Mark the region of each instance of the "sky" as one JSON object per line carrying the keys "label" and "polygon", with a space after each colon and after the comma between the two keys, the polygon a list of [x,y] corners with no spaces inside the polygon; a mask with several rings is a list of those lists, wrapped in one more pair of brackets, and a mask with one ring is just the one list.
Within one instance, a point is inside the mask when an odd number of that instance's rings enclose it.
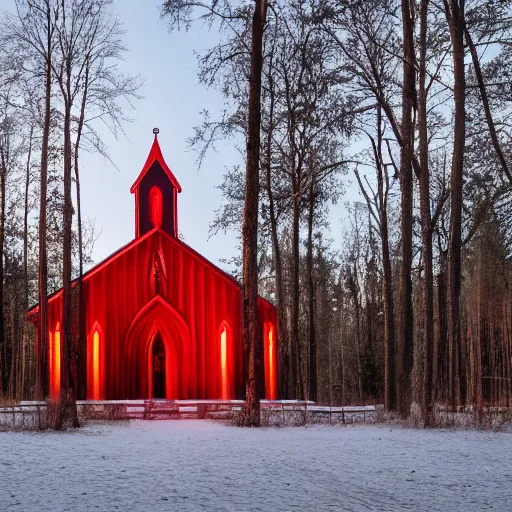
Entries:
{"label": "sky", "polygon": [[[209,226],[222,202],[221,192],[216,188],[221,182],[226,169],[240,162],[240,156],[230,143],[222,144],[216,152],[210,152],[199,170],[196,160],[198,155],[189,148],[187,139],[193,135],[193,127],[201,123],[201,112],[206,109],[214,114],[222,109],[224,100],[218,91],[206,89],[197,78],[198,65],[194,52],[214,45],[220,37],[214,32],[210,32],[201,24],[195,26],[188,32],[169,32],[166,20],[160,18],[161,0],[114,0],[113,9],[122,22],[125,33],[123,40],[129,50],[122,65],[123,71],[140,75],[145,82],[140,93],[145,97],[135,103],[136,109],[127,113],[134,122],[124,125],[126,136],[122,135],[116,140],[107,130],[101,131],[115,166],[97,154],[81,154],[81,194],[83,217],[93,219],[98,237],[92,256],[95,262],[99,262],[134,238],[134,197],[130,193],[130,188],[143,167],[153,140],[152,128],[159,127],[159,142],[165,160],[182,186],[182,192],[178,197],[178,227],[187,243],[213,262],[227,268],[220,260],[238,255],[236,233],[220,234],[209,238]],[[341,232],[337,227],[344,216],[343,207],[337,207],[331,211],[332,236],[339,239]],[[14,0],[0,0],[0,10],[13,11]]]}

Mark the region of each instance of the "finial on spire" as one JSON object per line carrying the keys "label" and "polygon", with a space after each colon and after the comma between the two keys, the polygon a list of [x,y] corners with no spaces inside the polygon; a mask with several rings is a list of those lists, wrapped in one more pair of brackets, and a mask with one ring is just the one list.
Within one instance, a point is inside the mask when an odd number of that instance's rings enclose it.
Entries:
{"label": "finial on spire", "polygon": [[159,132],[160,131],[158,127],[157,129],[156,126],[153,130],[153,134],[155,135],[155,139],[156,139]]}

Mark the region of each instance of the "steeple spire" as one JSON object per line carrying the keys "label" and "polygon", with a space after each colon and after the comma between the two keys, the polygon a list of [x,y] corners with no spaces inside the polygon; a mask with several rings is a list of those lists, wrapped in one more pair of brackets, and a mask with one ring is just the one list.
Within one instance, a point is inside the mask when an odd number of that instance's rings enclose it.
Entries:
{"label": "steeple spire", "polygon": [[141,236],[151,229],[158,228],[162,229],[172,236],[177,236],[178,231],[177,222],[177,194],[181,192],[181,187],[165,161],[160,148],[158,140],[159,128],[153,128],[154,140],[145,164],[137,179],[129,190],[135,194],[136,210],[136,237]]}

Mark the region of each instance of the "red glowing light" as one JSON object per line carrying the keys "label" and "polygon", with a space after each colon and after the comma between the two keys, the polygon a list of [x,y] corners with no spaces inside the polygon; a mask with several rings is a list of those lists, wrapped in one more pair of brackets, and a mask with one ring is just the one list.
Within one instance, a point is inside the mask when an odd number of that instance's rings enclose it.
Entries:
{"label": "red glowing light", "polygon": [[55,340],[55,392],[56,398],[60,396],[61,367],[61,339],[60,324],[57,324],[54,340]]}
{"label": "red glowing light", "polygon": [[54,400],[58,400],[60,396],[61,366],[61,354],[60,331],[60,323],[57,323],[55,333],[50,332],[49,341],[50,377],[50,397]]}
{"label": "red glowing light", "polygon": [[100,400],[100,338],[98,330],[95,330],[93,336],[93,391],[92,396],[93,400]]}
{"label": "red glowing light", "polygon": [[50,396],[52,399],[55,398],[54,393],[54,373],[55,369],[54,356],[54,338],[53,333],[51,330],[49,333],[49,365],[50,387]]}
{"label": "red glowing light", "polygon": [[269,400],[273,400],[277,399],[277,377],[276,334],[274,321],[269,321],[264,324],[263,340],[264,338],[264,360],[265,398]]}
{"label": "red glowing light", "polygon": [[228,393],[227,365],[227,330],[225,326],[223,326],[220,337],[221,366],[221,377],[222,387],[221,398],[226,401],[229,398]]}
{"label": "red glowing light", "polygon": [[163,200],[161,190],[157,186],[153,186],[150,190],[149,194],[150,212],[150,221],[154,228],[158,228],[162,226],[163,204]]}
{"label": "red glowing light", "polygon": [[273,334],[273,330],[271,326],[270,328],[268,337],[269,341],[269,369],[270,391],[270,399],[273,400],[276,398],[275,387],[274,360],[274,351]]}
{"label": "red glowing light", "polygon": [[87,337],[87,378],[86,397],[90,400],[100,400],[105,398],[104,384],[105,364],[105,339],[104,332],[99,322],[95,321],[91,328]]}

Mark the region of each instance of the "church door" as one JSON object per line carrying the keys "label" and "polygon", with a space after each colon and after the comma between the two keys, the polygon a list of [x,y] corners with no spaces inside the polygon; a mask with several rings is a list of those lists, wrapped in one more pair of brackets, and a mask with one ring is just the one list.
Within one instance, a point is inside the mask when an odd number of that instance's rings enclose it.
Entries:
{"label": "church door", "polygon": [[153,342],[152,349],[152,371],[153,393],[153,398],[166,398],[166,359],[165,348],[161,338],[160,334],[157,334]]}

